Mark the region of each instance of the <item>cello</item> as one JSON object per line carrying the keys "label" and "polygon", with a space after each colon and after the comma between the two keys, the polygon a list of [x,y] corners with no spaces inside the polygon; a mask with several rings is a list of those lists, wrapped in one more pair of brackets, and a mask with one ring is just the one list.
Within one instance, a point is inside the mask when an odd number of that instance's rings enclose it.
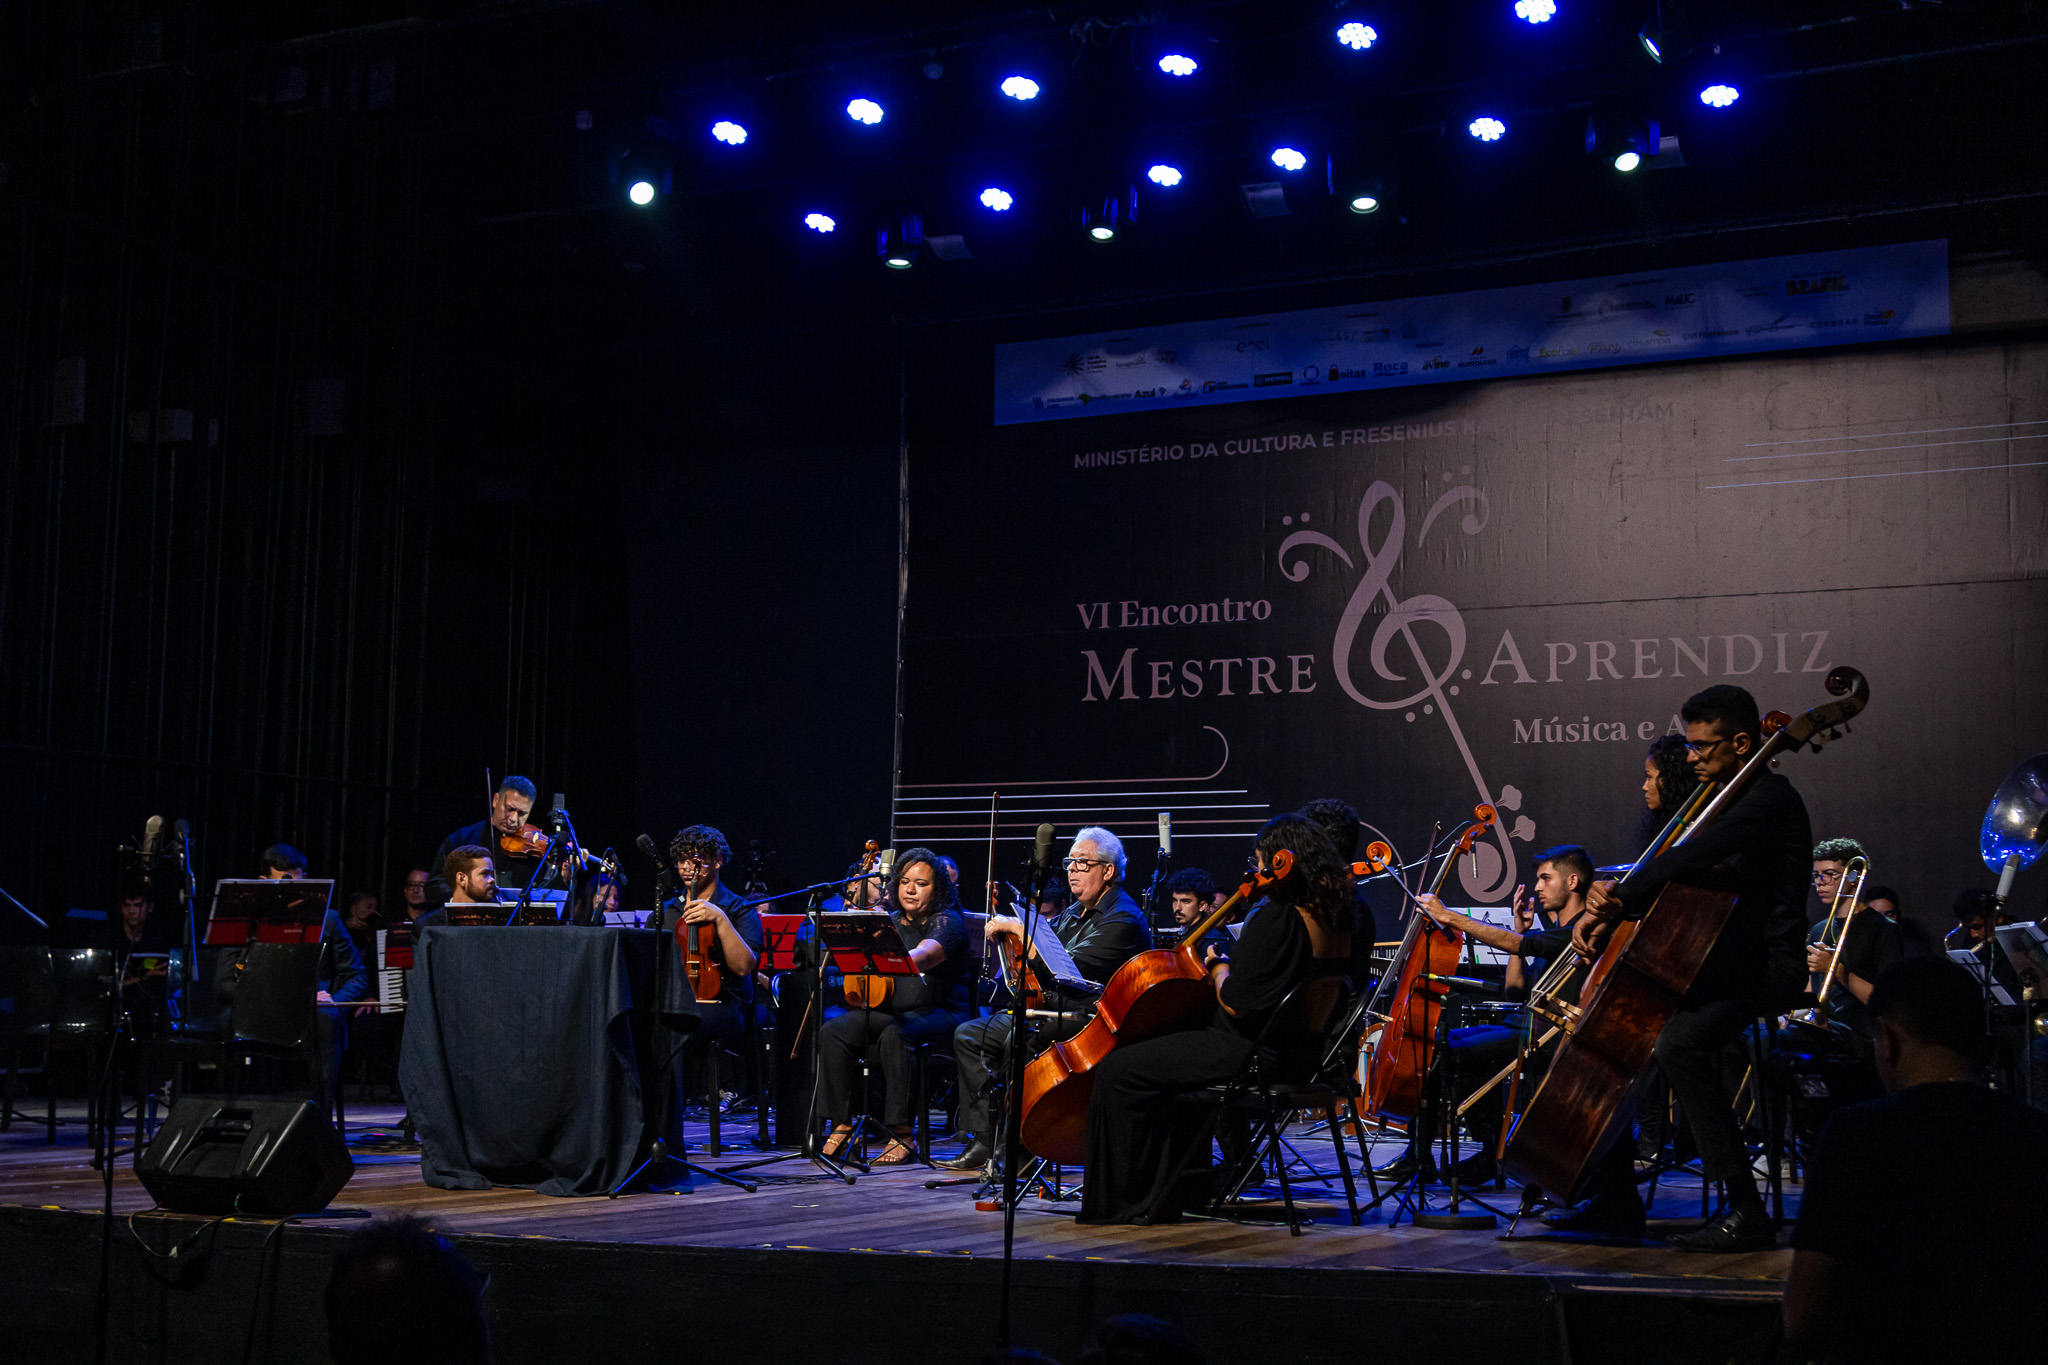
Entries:
{"label": "cello", "polygon": [[[1381,1025],[1369,1044],[1364,1093],[1355,1103],[1360,1117],[1402,1131],[1420,1110],[1425,1082],[1434,1057],[1445,987],[1425,978],[1455,975],[1466,938],[1461,931],[1438,924],[1418,908],[1411,912],[1408,926],[1388,972],[1380,984],[1366,1013]],[[1454,866],[1498,817],[1494,806],[1481,804],[1440,866],[1426,895],[1438,896]]]}
{"label": "cello", "polygon": [[1076,1165],[1083,1160],[1088,1108],[1094,1084],[1093,1070],[1118,1045],[1145,1041],[1202,1024],[1216,1008],[1216,991],[1196,948],[1250,896],[1285,881],[1292,874],[1295,859],[1291,849],[1274,852],[1271,869],[1250,873],[1232,895],[1186,935],[1179,947],[1143,951],[1121,965],[1104,987],[1094,1017],[1074,1038],[1055,1042],[1025,1067],[1021,1092],[1021,1142],[1030,1153],[1057,1162]]}
{"label": "cello", "polygon": [[[1546,1075],[1508,1136],[1503,1160],[1511,1176],[1565,1198],[1578,1194],[1592,1168],[1632,1116],[1635,1084],[1651,1060],[1653,1046],[1726,926],[1737,899],[1733,892],[1711,891],[1673,881],[1665,885],[1640,920],[1620,924],[1594,963],[1575,1007],[1558,1010],[1563,1032]],[[1666,829],[1654,849],[1677,848],[1724,810],[1784,753],[1825,746],[1868,704],[1869,686],[1862,673],[1844,665],[1826,675],[1825,689],[1840,700],[1819,705],[1792,721],[1775,712],[1756,751],[1681,830]],[[1620,879],[1623,886],[1650,859],[1646,854]]]}

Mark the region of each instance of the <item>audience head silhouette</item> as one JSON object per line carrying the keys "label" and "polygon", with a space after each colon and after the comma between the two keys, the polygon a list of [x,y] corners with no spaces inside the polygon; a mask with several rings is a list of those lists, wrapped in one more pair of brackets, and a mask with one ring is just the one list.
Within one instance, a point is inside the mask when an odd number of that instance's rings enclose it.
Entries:
{"label": "audience head silhouette", "polygon": [[325,1293],[329,1348],[336,1365],[389,1365],[401,1361],[435,1365],[487,1365],[491,1358],[488,1330],[482,1302],[484,1283],[470,1263],[454,1246],[416,1218],[401,1216],[377,1221],[352,1235],[335,1258]]}

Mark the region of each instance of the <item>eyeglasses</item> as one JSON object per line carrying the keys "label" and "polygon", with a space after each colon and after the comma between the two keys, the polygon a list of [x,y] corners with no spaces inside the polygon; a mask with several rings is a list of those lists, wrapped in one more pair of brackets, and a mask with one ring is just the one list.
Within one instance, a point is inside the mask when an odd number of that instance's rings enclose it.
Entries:
{"label": "eyeglasses", "polygon": [[1837,869],[1816,870],[1812,876],[1812,881],[1817,884],[1841,879],[1843,872]]}
{"label": "eyeglasses", "polygon": [[1070,857],[1063,860],[1063,866],[1068,872],[1094,867],[1109,867],[1114,865],[1108,860]]}
{"label": "eyeglasses", "polygon": [[1729,737],[1724,736],[1707,742],[1700,742],[1686,741],[1684,747],[1686,754],[1691,757],[1699,757],[1711,752],[1721,744],[1728,742]]}

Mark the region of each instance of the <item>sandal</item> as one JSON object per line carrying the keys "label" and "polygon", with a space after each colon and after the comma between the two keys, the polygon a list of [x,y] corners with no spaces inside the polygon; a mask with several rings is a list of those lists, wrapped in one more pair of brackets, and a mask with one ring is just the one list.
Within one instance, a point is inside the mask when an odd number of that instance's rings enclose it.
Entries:
{"label": "sandal", "polygon": [[837,1158],[846,1147],[852,1135],[851,1126],[835,1127],[829,1134],[819,1149],[819,1154],[828,1158]]}
{"label": "sandal", "polygon": [[871,1160],[870,1165],[877,1167],[890,1167],[908,1164],[917,1159],[916,1151],[913,1140],[907,1136],[893,1136],[881,1154]]}

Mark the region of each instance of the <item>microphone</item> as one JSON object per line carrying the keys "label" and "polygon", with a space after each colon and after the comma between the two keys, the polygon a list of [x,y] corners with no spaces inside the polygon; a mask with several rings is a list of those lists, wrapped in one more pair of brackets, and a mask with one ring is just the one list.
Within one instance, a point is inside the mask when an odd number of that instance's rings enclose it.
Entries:
{"label": "microphone", "polygon": [[1041,877],[1049,873],[1052,861],[1051,853],[1055,832],[1054,826],[1048,823],[1042,823],[1036,829],[1032,865],[1033,876]]}
{"label": "microphone", "polygon": [[138,851],[141,864],[141,874],[143,883],[153,894],[154,886],[155,864],[161,854],[162,833],[164,822],[160,815],[151,815],[146,822],[145,832]]}
{"label": "microphone", "polygon": [[1163,857],[1170,857],[1172,853],[1172,842],[1171,811],[1163,811],[1158,813],[1158,823],[1160,852]]}
{"label": "microphone", "polygon": [[881,851],[878,861],[878,875],[886,885],[892,871],[897,851],[893,848],[888,848]]}
{"label": "microphone", "polygon": [[2020,854],[2016,852],[2008,856],[2002,867],[1996,893],[1997,898],[2002,907],[2009,895],[2020,861]]}
{"label": "microphone", "polygon": [[1502,987],[1498,984],[1483,979],[1425,973],[1420,973],[1420,979],[1436,985],[1487,995],[1496,996],[1502,994]]}

